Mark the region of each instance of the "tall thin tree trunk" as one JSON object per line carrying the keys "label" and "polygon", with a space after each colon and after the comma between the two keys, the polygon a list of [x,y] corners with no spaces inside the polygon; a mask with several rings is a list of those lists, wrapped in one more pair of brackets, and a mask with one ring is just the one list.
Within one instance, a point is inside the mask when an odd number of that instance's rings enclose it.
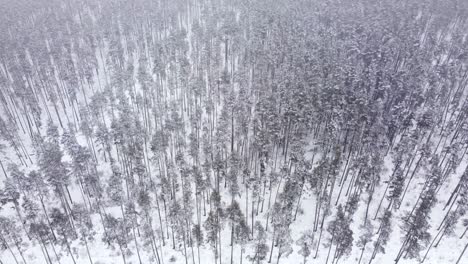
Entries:
{"label": "tall thin tree trunk", "polygon": [[468,243],[467,243],[464,248],[459,257],[456,263],[454,264],[459,264],[464,254],[468,247]]}

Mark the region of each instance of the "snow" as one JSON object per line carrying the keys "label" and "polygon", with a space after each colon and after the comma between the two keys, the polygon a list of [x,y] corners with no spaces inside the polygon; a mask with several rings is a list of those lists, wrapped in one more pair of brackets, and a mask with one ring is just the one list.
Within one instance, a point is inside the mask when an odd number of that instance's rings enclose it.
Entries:
{"label": "snow", "polygon": [[[411,210],[415,204],[425,180],[424,176],[429,168],[421,167],[409,187],[408,191],[399,211],[394,213],[392,221],[392,232],[384,254],[379,253],[372,263],[393,263],[401,246],[404,233],[398,224],[405,220],[405,214]],[[445,236],[438,248],[432,248],[424,263],[430,264],[455,263],[464,246],[467,242],[467,236],[459,240],[459,235],[464,232],[464,227],[458,222],[454,236]],[[455,173],[450,175],[438,193],[438,200],[431,212],[430,219],[431,226],[430,233],[437,234],[437,228],[442,221],[447,209],[444,208],[462,173],[468,165],[465,159],[457,168]],[[111,249],[101,239],[103,232],[98,213],[94,213],[92,217],[95,230],[97,234],[95,240],[89,243],[94,264],[105,264],[122,263],[122,259],[118,250]],[[293,241],[297,241],[303,233],[313,228],[314,214],[317,204],[317,197],[310,191],[305,191],[298,217],[291,227]],[[358,263],[362,251],[356,244],[362,231],[361,227],[365,217],[368,194],[363,194],[358,208],[353,217],[351,228],[354,234],[354,245],[350,254],[340,259],[339,263]],[[384,160],[384,170],[381,176],[380,185],[376,186],[375,193],[369,208],[369,214],[368,218],[374,226],[374,233],[379,225],[379,219],[373,219],[389,178],[393,170],[393,155],[390,151]],[[315,245],[307,263],[326,263],[330,235],[325,229],[320,245]],[[163,250],[163,263],[185,264],[185,260],[181,244],[176,245],[176,249],[172,249],[172,245],[169,240]],[[24,240],[29,244],[24,254],[28,264],[46,263],[42,256],[41,248],[36,242]],[[230,263],[230,229],[227,222],[222,232],[222,263]],[[85,248],[76,241],[71,244],[78,264],[88,263],[88,257]],[[303,263],[303,257],[298,253],[299,247],[294,242],[292,254],[281,259],[280,264],[295,264]],[[201,263],[206,264],[214,263],[213,252],[209,245],[205,243],[200,249],[200,255]],[[104,75],[103,67],[104,63],[98,54],[99,76],[95,77],[95,90],[99,90],[98,83],[103,85],[109,82]],[[72,259],[67,255],[66,250],[62,250],[60,260],[53,258],[53,263],[68,264],[73,264]],[[109,163],[104,163],[101,156],[98,169],[104,173],[104,179],[108,178],[111,172]],[[0,256],[0,260],[6,264],[15,263],[14,256],[5,249]],[[373,249],[373,243],[369,243],[366,247],[361,263],[368,263]],[[131,241],[130,248],[134,254],[127,257],[127,264],[139,263],[136,253],[135,245]],[[8,147],[8,153],[1,158],[5,163],[18,161],[12,149]],[[120,207],[107,204],[105,211],[117,217],[121,217]],[[75,187],[70,189],[73,201],[83,202],[79,189]],[[0,211],[0,215],[16,218],[14,208],[5,207]],[[156,263],[151,257],[152,253],[141,250],[143,263]],[[240,256],[240,245],[235,245],[234,250],[234,263],[238,264]],[[305,155],[310,159],[315,155],[315,167],[322,154],[310,151]],[[337,200],[339,191],[338,180],[331,198],[332,205]],[[32,148],[27,133],[21,133],[21,138],[26,144],[28,150]],[[265,224],[267,209],[257,215],[254,218]],[[245,212],[245,205],[242,201],[245,193],[241,193],[240,204],[244,214],[249,214],[248,218],[250,223],[250,212]],[[332,214],[326,218],[325,228],[334,217],[337,209],[332,209]],[[417,260],[403,259],[398,263],[407,264],[421,263]],[[252,247],[247,247],[244,258],[243,263],[250,262],[245,256],[251,255]],[[83,135],[79,135],[78,140],[81,145],[86,146],[86,140]],[[338,203],[344,205],[347,197],[343,192]],[[378,215],[382,215],[388,201],[385,199]],[[272,263],[276,264],[276,256],[278,249],[274,247]],[[319,246],[319,256],[314,260],[315,246]],[[26,172],[38,168],[35,165],[23,168]],[[272,188],[272,203],[277,194],[277,188]],[[72,114],[59,110],[63,116],[67,116],[72,120]],[[271,227],[267,243],[271,247]],[[189,254],[188,262],[192,263],[191,250],[187,250]],[[138,60],[135,58],[134,69],[138,70]],[[194,262],[198,262],[198,256],[195,248]],[[223,197],[229,197],[227,188],[225,188]],[[19,255],[14,248],[13,252],[20,263]],[[47,120],[46,113],[43,113],[43,124]],[[58,124],[57,117],[52,113],[55,124]],[[82,96],[78,96],[80,104],[84,103]],[[347,181],[344,187],[344,192],[351,182]],[[223,200],[223,206],[228,206],[228,200]],[[468,263],[468,255],[461,263]],[[108,115],[105,123],[110,124],[110,119]],[[65,156],[65,161],[69,161],[71,157]],[[192,38],[191,29],[187,37]],[[87,90],[87,95],[91,96],[92,92]],[[151,171],[157,171],[153,164]],[[268,207],[268,199],[263,206]],[[163,218],[163,225],[168,224]],[[378,235],[374,234],[373,238],[375,240]],[[34,161],[34,153],[30,153]],[[426,248],[420,253],[424,255]],[[268,189],[265,197],[269,196]],[[314,236],[319,236],[317,231]],[[174,257],[175,261],[170,260]]]}

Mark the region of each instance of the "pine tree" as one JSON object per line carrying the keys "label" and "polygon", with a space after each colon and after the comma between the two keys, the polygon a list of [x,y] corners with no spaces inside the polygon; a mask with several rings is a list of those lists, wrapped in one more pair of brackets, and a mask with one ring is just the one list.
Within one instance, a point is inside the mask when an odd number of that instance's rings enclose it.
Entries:
{"label": "pine tree", "polygon": [[140,208],[140,211],[144,214],[143,221],[143,232],[144,242],[146,247],[150,246],[153,255],[153,259],[156,259],[159,264],[161,263],[162,251],[161,252],[161,256],[156,242],[156,238],[160,239],[159,236],[163,236],[163,234],[158,234],[154,231],[153,226],[153,219],[150,213],[152,204],[151,203],[151,198],[148,191],[143,190],[139,190],[137,202]]}
{"label": "pine tree", "polygon": [[373,243],[374,247],[374,249],[371,257],[369,261],[369,264],[370,264],[377,254],[378,253],[385,253],[385,247],[389,239],[389,236],[392,230],[391,223],[392,212],[390,210],[386,210],[383,216],[381,217],[380,222],[380,227],[379,234],[376,241]]}
{"label": "pine tree", "polygon": [[206,219],[204,224],[204,228],[205,228],[207,233],[207,237],[206,238],[208,243],[210,243],[214,253],[214,263],[218,263],[218,259],[219,255],[217,248],[218,248],[218,234],[220,230],[220,226],[219,219],[214,211],[210,211]]}
{"label": "pine tree", "polygon": [[201,264],[200,255],[200,245],[201,247],[204,243],[204,236],[201,227],[197,224],[196,223],[193,227],[192,232],[192,236],[194,239],[197,245],[198,257],[198,263]]}
{"label": "pine tree", "polygon": [[283,256],[287,257],[288,256],[293,252],[292,243],[293,242],[291,237],[290,230],[288,229],[284,229],[279,234],[277,243],[278,245],[278,252],[277,259],[276,263],[279,263],[281,257]]}
{"label": "pine tree", "polygon": [[268,245],[266,243],[266,233],[264,229],[259,221],[258,220],[255,224],[254,231],[255,229],[254,236],[254,248],[253,255],[249,255],[249,259],[254,263],[260,264],[265,259],[266,259],[269,249]]}
{"label": "pine tree", "polygon": [[366,224],[360,227],[363,229],[363,233],[362,234],[357,242],[357,245],[362,248],[361,251],[361,253],[358,264],[360,264],[367,244],[372,241],[373,226],[372,225],[370,222],[366,222]]}
{"label": "pine tree", "polygon": [[427,176],[427,183],[422,192],[422,196],[419,203],[414,211],[410,212],[406,219],[408,220],[404,222],[403,228],[406,232],[405,238],[396,260],[398,262],[402,256],[412,258],[419,258],[419,254],[423,247],[428,245],[430,241],[431,235],[428,231],[430,225],[428,221],[428,216],[436,201],[435,192],[440,183],[442,175],[438,165],[439,161],[438,157],[434,156],[431,161],[431,171]]}
{"label": "pine tree", "polygon": [[128,248],[129,243],[130,231],[131,227],[121,218],[116,218],[111,215],[105,215],[105,220],[104,224],[107,230],[103,237],[102,240],[112,246],[110,247],[114,249],[114,245],[118,246],[120,252],[124,263],[125,264],[127,263],[126,257],[130,252]]}
{"label": "pine tree", "polygon": [[[237,201],[233,201],[230,206],[226,207],[226,213],[225,211],[227,219],[230,221],[231,231],[231,264],[233,263],[233,255],[235,239],[236,230],[242,229],[246,226],[245,222],[245,218],[243,214]],[[242,231],[244,230],[239,230]]]}
{"label": "pine tree", "polygon": [[20,255],[21,259],[22,259],[23,263],[27,263],[24,257],[24,252],[26,248],[30,245],[23,241],[22,234],[20,229],[14,222],[9,219],[4,217],[0,217],[0,236],[2,247],[7,248],[10,253],[15,260],[16,264],[18,261],[10,245],[14,245]]}
{"label": "pine tree", "polygon": [[71,243],[78,237],[75,231],[75,227],[71,223],[65,214],[61,212],[59,208],[53,208],[50,215],[51,221],[51,226],[56,230],[57,236],[57,241],[61,246],[65,247],[73,262],[76,264],[75,257],[73,256]]}
{"label": "pine tree", "polygon": [[[52,263],[51,257],[49,252],[47,248],[47,245],[51,244],[50,233],[50,229],[44,222],[40,221],[41,222],[34,222],[29,225],[29,232],[33,238],[37,240],[44,250],[44,254],[46,259],[46,262]],[[58,257],[54,248],[52,244],[51,246],[58,261]]]}
{"label": "pine tree", "polygon": [[337,261],[343,256],[348,254],[351,250],[353,239],[353,232],[350,228],[350,224],[351,220],[345,216],[343,209],[341,205],[338,205],[337,211],[335,219],[328,225],[327,230],[332,236],[330,243],[336,246],[335,253],[333,259]]}
{"label": "pine tree", "polygon": [[308,263],[307,262],[307,258],[310,256],[314,240],[314,233],[310,231],[305,231],[301,236],[296,242],[296,243],[300,248],[301,249],[297,252],[304,257],[304,264]]}
{"label": "pine tree", "polygon": [[77,229],[78,236],[80,240],[80,243],[84,244],[87,252],[88,257],[90,264],[93,264],[92,257],[91,258],[90,248],[88,243],[93,241],[96,234],[95,230],[93,228],[93,223],[91,217],[84,204],[74,204],[72,211],[73,218]]}

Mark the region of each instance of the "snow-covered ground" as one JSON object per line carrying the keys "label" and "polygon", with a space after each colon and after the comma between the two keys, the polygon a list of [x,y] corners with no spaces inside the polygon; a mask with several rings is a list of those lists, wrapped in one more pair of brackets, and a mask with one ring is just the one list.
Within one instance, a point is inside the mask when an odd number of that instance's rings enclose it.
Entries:
{"label": "snow-covered ground", "polygon": [[[384,168],[380,178],[380,184],[376,186],[370,205],[367,209],[368,193],[363,193],[360,197],[359,207],[352,217],[353,245],[351,252],[334,263],[346,264],[359,263],[362,254],[361,263],[369,263],[374,247],[373,241],[378,237],[379,219],[388,203],[385,198],[377,215],[377,209],[385,192],[394,167],[393,160],[394,154],[391,150],[384,159]],[[428,172],[430,166],[424,166],[419,169],[411,183],[399,210],[395,211],[392,217],[392,231],[384,253],[378,253],[372,263],[379,264],[394,263],[404,239],[405,234],[399,225],[405,221],[406,214],[412,210],[416,203],[425,181],[425,176]],[[313,229],[315,212],[317,205],[317,197],[312,190],[305,188],[297,218],[290,227],[293,240],[293,251],[290,255],[281,257],[279,264],[302,264],[304,259],[296,242],[303,233]],[[454,235],[445,235],[438,246],[431,249],[423,263],[432,264],[448,264],[456,262],[467,242],[468,234],[460,238],[465,229],[460,220],[456,226]],[[438,228],[450,207],[445,206],[468,164],[466,157],[443,184],[437,195],[437,201],[430,214],[430,233],[434,235],[438,233]],[[321,230],[312,233],[315,239],[307,263],[332,263],[335,248],[330,246],[331,234],[325,229],[336,214],[335,201],[339,198],[339,178],[335,183],[333,194],[331,198],[331,215],[326,217],[320,244],[316,243]],[[106,264],[123,263],[120,251],[107,245],[101,239],[104,232],[99,215],[95,212],[92,216],[94,229],[96,233],[94,241],[89,241],[89,249],[93,264]],[[182,242],[177,242],[173,250],[170,237],[166,237],[168,243],[162,248],[161,259],[163,264],[186,264]],[[200,255],[195,247],[188,249],[188,264],[215,264],[213,250],[207,242],[200,247]],[[30,241],[24,236],[24,257],[28,264],[48,264],[43,255],[41,246],[34,240]],[[231,231],[227,220],[221,233],[222,243],[221,264],[231,263]],[[270,192],[267,187],[263,206],[264,210],[255,215],[255,219],[266,225],[269,203],[273,204],[275,198],[282,189],[274,186]],[[94,92],[99,90],[99,86],[110,82],[106,78],[104,68],[105,63],[97,51],[99,76],[94,76],[94,89],[85,88],[89,100]],[[372,241],[367,244],[363,253],[357,242],[361,234],[366,212],[373,227]],[[232,264],[251,263],[247,256],[252,256],[253,247],[250,241],[242,258],[240,245],[234,245]],[[85,247],[76,240],[71,245],[77,264],[89,263],[88,255]],[[16,248],[12,247],[12,251],[3,250],[0,256],[1,263],[10,264],[23,262]],[[66,249],[56,246],[58,258],[51,253],[52,263],[74,264]],[[102,183],[106,182],[112,172],[109,162],[104,162],[103,154],[99,153],[98,171],[103,172]],[[1,156],[3,164],[20,163],[11,147],[7,147],[5,154]],[[251,218],[250,211],[246,211],[244,196],[252,194],[244,192],[241,184],[240,197],[237,198],[242,210],[250,225]],[[35,164],[36,156],[27,133],[18,132]],[[105,212],[122,218],[121,208],[104,200]],[[0,216],[8,217],[19,221],[10,202],[0,210]],[[153,258],[151,250],[140,249],[142,264],[157,263]],[[126,257],[127,264],[139,263],[134,241],[129,244],[131,254]],[[71,200],[80,203],[85,203],[77,186],[71,186]],[[138,65],[138,60],[136,55],[133,59],[136,92],[141,92],[141,84],[136,80]],[[227,188],[222,188],[223,206],[228,207],[230,200],[230,195]],[[348,198],[344,193],[351,181],[347,180],[344,184],[344,190],[337,204],[345,205]],[[318,164],[318,157],[322,154],[309,151],[305,154],[310,161],[314,157],[314,169]],[[421,260],[402,258],[398,263],[407,264],[418,264]],[[274,246],[271,263],[277,264],[278,248]],[[81,145],[88,146],[84,134],[78,133],[78,140]],[[73,120],[72,110],[65,111],[59,109],[60,114]],[[270,226],[266,242],[270,248],[272,241],[272,229]],[[20,166],[26,172],[37,169],[37,165]],[[192,28],[188,27],[187,42],[192,44]],[[189,116],[182,112],[187,130],[189,130]],[[47,202],[50,207],[59,201],[51,196]],[[85,104],[83,94],[79,93],[78,101],[81,106]],[[46,114],[43,110],[42,115],[43,124],[48,123]],[[460,264],[468,264],[468,254],[461,260]],[[104,119],[108,125],[112,122],[109,113]],[[157,171],[158,167],[152,162],[150,171]],[[267,173],[274,167],[271,160],[267,167]],[[152,217],[156,219],[156,208],[153,204]],[[56,115],[52,114],[53,121],[57,126],[58,122]],[[345,168],[343,163],[338,174],[342,175]],[[262,263],[269,262],[270,249],[266,258]],[[169,101],[176,102],[176,95],[172,95]],[[108,51],[106,47],[101,47],[105,55]],[[427,246],[421,252],[421,256],[425,255]],[[64,161],[70,161],[70,156],[65,156]],[[169,225],[163,217],[163,226]],[[188,57],[193,52],[190,45]],[[53,105],[49,102],[48,108],[53,109]],[[311,137],[309,149],[314,142]],[[416,165],[409,168],[410,174]],[[435,137],[431,140],[437,142],[439,138]],[[116,156],[116,151],[113,147],[112,153]],[[46,129],[45,124],[42,128],[44,134]],[[202,223],[207,218],[203,214]],[[150,146],[146,146],[149,154]],[[137,115],[142,120],[143,115]],[[206,113],[202,118],[207,119]],[[216,106],[222,108],[221,103]],[[59,128],[60,134],[64,131]],[[218,119],[221,113],[217,113]],[[318,249],[318,255],[314,257]]]}

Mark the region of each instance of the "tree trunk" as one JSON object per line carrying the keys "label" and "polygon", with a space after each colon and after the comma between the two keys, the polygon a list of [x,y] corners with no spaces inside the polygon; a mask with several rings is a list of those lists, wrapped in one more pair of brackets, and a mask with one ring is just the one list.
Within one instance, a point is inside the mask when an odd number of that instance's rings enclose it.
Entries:
{"label": "tree trunk", "polygon": [[328,262],[329,256],[330,256],[331,248],[332,248],[335,235],[335,232],[332,233],[332,237],[331,239],[329,248],[325,264],[329,263]]}
{"label": "tree trunk", "polygon": [[120,244],[119,243],[119,248],[121,252],[124,264],[128,264],[126,262],[125,254]]}
{"label": "tree trunk", "polygon": [[279,251],[277,259],[277,263],[275,264],[279,264],[280,258],[282,255]]}
{"label": "tree trunk", "polygon": [[234,234],[234,223],[231,223],[231,252],[230,263],[233,264],[233,256],[234,240],[233,242]]}
{"label": "tree trunk", "polygon": [[93,263],[89,249],[86,237],[83,239],[86,249],[87,253],[90,263],[90,264],[94,264]]}
{"label": "tree trunk", "polygon": [[270,254],[269,258],[268,263],[271,263],[272,256],[274,247],[274,243],[275,239],[276,227],[273,232],[272,241]]}
{"label": "tree trunk", "polygon": [[464,248],[459,257],[456,263],[454,264],[459,264],[465,252],[468,247],[468,243],[467,243]]}
{"label": "tree trunk", "polygon": [[140,264],[142,264],[141,258],[139,250],[139,248],[135,232],[134,223],[132,223],[132,231],[135,243],[137,254],[139,261]]}

